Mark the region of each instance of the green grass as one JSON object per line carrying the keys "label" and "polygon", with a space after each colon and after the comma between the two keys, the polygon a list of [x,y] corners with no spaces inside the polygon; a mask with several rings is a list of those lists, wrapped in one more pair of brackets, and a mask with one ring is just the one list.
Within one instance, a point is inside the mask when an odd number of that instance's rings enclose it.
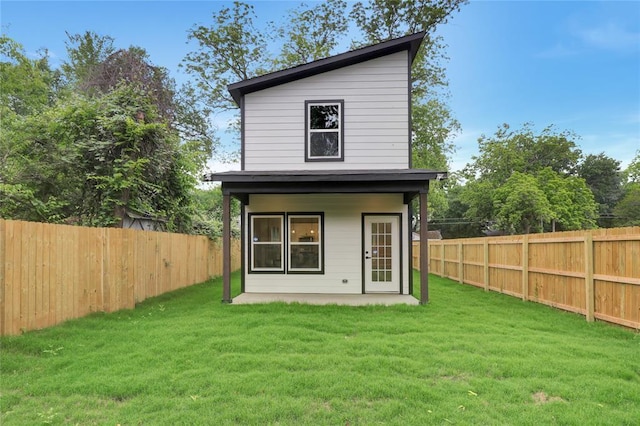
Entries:
{"label": "green grass", "polygon": [[[221,304],[221,280],[209,282],[146,301],[131,311],[95,315],[44,330],[1,339],[1,425],[73,424],[144,425],[251,424],[329,424],[333,425],[380,424],[518,424],[586,424],[637,425],[640,418],[640,334],[603,323],[587,323],[582,317],[431,276],[431,301],[428,306],[350,307],[271,304],[234,306]],[[233,276],[237,292],[238,275]]]}

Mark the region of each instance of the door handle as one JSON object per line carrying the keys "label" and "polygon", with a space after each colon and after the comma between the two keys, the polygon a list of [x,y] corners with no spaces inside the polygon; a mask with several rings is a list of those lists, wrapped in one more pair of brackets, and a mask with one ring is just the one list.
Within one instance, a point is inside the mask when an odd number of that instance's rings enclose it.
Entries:
{"label": "door handle", "polygon": [[371,259],[371,256],[368,256],[369,252],[367,251],[365,251],[365,260],[367,259]]}

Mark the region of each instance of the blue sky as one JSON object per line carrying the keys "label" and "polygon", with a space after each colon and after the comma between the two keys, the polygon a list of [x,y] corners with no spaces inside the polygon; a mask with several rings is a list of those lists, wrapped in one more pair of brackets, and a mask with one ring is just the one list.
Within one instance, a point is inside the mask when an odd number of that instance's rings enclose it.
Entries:
{"label": "blue sky", "polygon": [[[461,169],[477,151],[477,139],[481,134],[490,135],[504,122],[518,129],[526,122],[534,123],[537,130],[553,124],[558,131],[571,130],[579,136],[578,144],[584,153],[604,153],[622,162],[624,169],[640,146],[640,1],[591,1],[471,1],[438,31],[447,44],[450,105],[463,130],[455,141],[457,149],[451,160],[451,171]],[[147,50],[153,63],[168,68],[172,76],[180,82],[186,78],[177,68],[185,54],[196,47],[187,43],[187,32],[195,24],[210,24],[212,13],[226,4],[218,1],[118,1],[104,2],[94,1],[4,1],[0,2],[0,20],[3,32],[23,45],[28,53],[33,54],[40,48],[48,48],[53,66],[57,66],[65,57],[65,31],[74,34],[90,30],[115,38],[117,47],[140,46]],[[294,1],[254,1],[259,21],[277,20],[298,3]],[[229,167],[214,164],[216,170]]]}

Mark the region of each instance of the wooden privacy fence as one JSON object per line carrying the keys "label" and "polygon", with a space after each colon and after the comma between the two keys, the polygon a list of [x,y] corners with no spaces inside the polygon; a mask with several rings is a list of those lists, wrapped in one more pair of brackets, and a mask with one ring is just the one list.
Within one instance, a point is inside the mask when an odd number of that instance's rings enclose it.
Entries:
{"label": "wooden privacy fence", "polygon": [[[222,273],[222,248],[203,236],[108,228],[93,228],[4,220],[0,220],[0,335],[9,335],[50,326],[97,311],[110,312],[127,308],[134,308],[135,304],[151,297],[204,281]],[[232,250],[232,269],[240,268],[239,242],[235,241]]]}
{"label": "wooden privacy fence", "polygon": [[[429,241],[429,272],[435,274],[489,290],[552,306],[557,308],[585,315],[588,321],[599,319],[633,328],[640,329],[640,227],[595,230],[511,236]],[[413,243],[413,268],[419,268],[419,244]]]}

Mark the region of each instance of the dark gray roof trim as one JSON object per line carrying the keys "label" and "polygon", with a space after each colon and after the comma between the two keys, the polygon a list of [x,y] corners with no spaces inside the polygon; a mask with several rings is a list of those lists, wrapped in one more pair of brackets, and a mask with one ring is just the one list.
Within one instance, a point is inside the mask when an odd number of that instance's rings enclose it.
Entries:
{"label": "dark gray roof trim", "polygon": [[421,169],[384,169],[382,170],[327,170],[305,171],[233,171],[217,173],[211,173],[203,175],[203,181],[230,183],[274,183],[297,182],[379,182],[408,181],[422,182],[430,180],[441,180],[447,178],[447,172]]}
{"label": "dark gray roof trim", "polygon": [[411,63],[415,57],[426,32],[418,33],[387,41],[315,61],[295,67],[270,73],[228,85],[228,89],[236,103],[240,106],[240,100],[243,95],[279,85],[358,63],[406,50],[409,51]]}
{"label": "dark gray roof trim", "polygon": [[245,205],[249,203],[249,196],[253,194],[310,194],[333,193],[402,193],[404,203],[408,203],[420,193],[427,192],[431,180],[446,179],[447,173],[420,169],[403,169],[401,170],[299,171],[281,172],[250,172],[246,171],[234,172],[213,173],[205,176],[205,181],[221,181],[223,194],[232,196],[240,200]]}

